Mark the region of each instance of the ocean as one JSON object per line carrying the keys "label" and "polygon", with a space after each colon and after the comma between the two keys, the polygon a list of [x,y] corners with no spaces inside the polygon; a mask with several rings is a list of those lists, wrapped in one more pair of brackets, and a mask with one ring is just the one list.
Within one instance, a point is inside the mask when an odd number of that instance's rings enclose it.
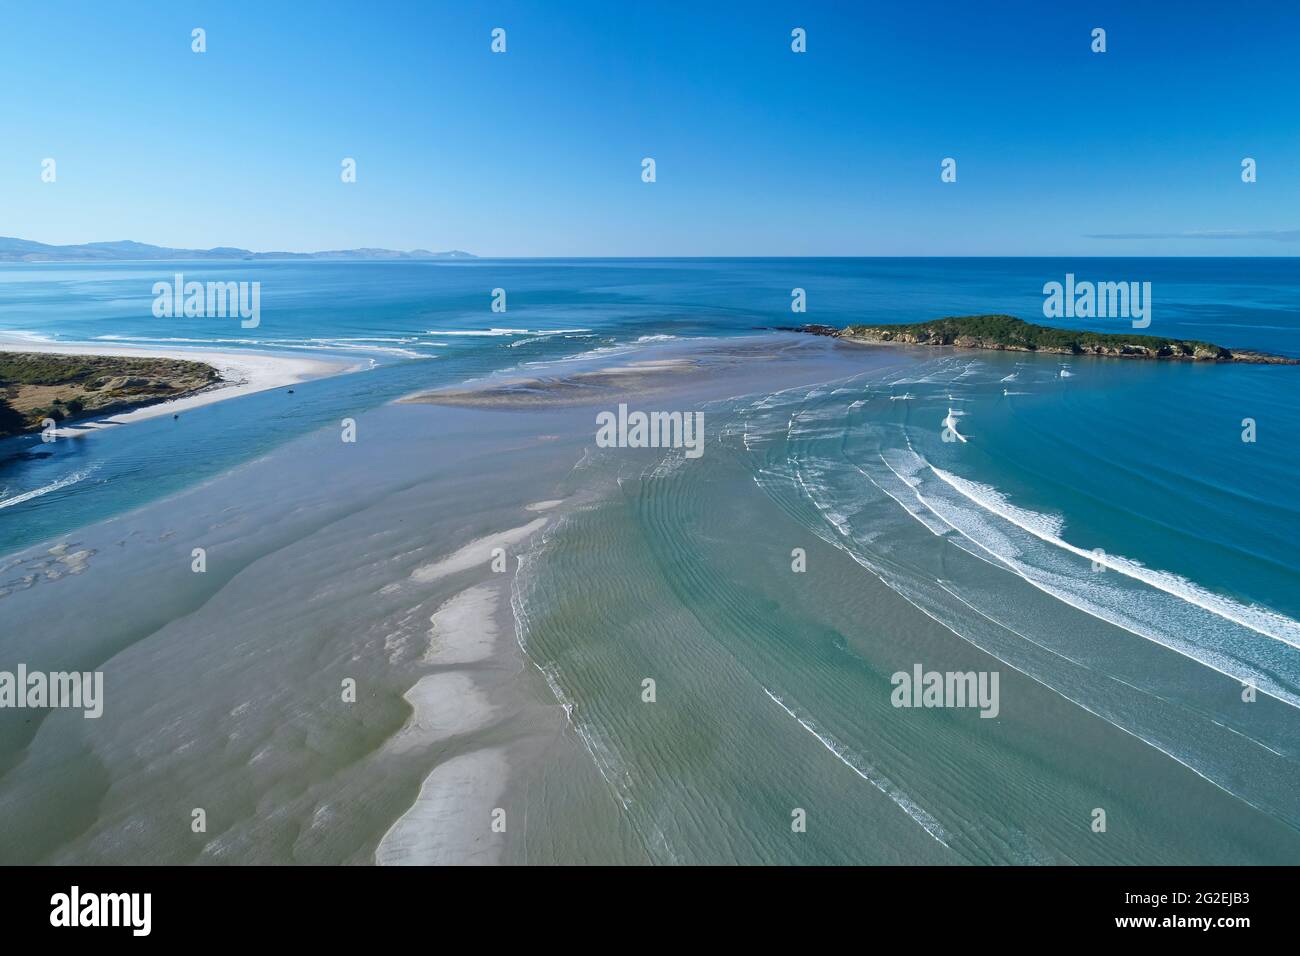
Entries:
{"label": "ocean", "polygon": [[[359,370],[45,445],[36,436],[0,440],[0,670],[18,661],[104,669],[109,708],[97,723],[45,711],[37,722],[0,714],[0,808],[18,822],[0,849],[4,861],[172,862],[1293,863],[1300,859],[1300,513],[1292,489],[1300,464],[1299,366],[1171,363],[845,344],[773,329],[800,324],[890,323],[996,311],[1042,323],[1043,283],[1065,279],[1152,282],[1151,333],[1300,357],[1300,270],[1293,259],[689,259],[677,260],[482,260],[409,263],[266,262],[0,266],[0,335],[37,340],[267,350],[350,358]],[[443,386],[702,356],[707,372],[643,399],[645,407],[703,411],[705,452],[596,447],[593,409],[543,406],[514,412],[392,403]],[[153,318],[151,286],[180,272],[188,279],[261,281],[262,320]],[[895,706],[895,675],[922,671],[998,673],[998,708]],[[503,577],[458,558],[496,542],[512,560]],[[200,804],[220,834],[197,840],[185,821]],[[364,691],[353,710],[338,709],[336,687],[351,676]],[[204,576],[188,572],[191,544],[221,557]],[[464,646],[466,620],[495,641],[492,654]],[[1068,326],[1126,332],[1127,320],[1071,319]],[[359,422],[355,448],[337,440],[343,417]],[[498,808],[510,826],[472,840]],[[806,291],[807,313],[791,313],[793,289]]]}

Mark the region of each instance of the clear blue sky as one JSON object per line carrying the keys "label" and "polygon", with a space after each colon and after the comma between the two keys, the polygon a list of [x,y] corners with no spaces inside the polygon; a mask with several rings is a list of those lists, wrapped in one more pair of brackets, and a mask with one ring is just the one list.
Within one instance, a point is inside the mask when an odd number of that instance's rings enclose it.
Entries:
{"label": "clear blue sky", "polygon": [[[60,243],[129,238],[171,246],[304,250],[366,246],[467,250],[482,255],[1298,255],[1300,213],[1300,1],[1067,2],[1048,0],[957,2],[519,2],[81,2],[6,3],[0,26],[0,234]],[[1258,160],[1258,183],[1242,184],[1239,164],[1246,155]],[[939,182],[943,157],[958,160],[957,184]],[[358,183],[340,183],[342,158],[358,160]],[[1090,53],[1092,27],[1106,28],[1108,53]],[[489,52],[493,27],[507,29],[508,53]],[[191,53],[191,28],[207,29],[208,53]],[[808,53],[789,50],[794,26],[808,30]],[[640,182],[644,156],[656,158],[658,182]],[[56,158],[58,182],[40,182],[40,162]],[[1183,238],[1198,232],[1249,234],[1246,238]]]}

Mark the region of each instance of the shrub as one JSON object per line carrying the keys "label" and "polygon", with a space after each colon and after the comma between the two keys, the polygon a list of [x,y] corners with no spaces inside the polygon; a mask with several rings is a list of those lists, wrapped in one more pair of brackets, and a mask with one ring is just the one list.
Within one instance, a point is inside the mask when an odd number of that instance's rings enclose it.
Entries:
{"label": "shrub", "polygon": [[12,407],[4,397],[0,395],[0,436],[22,433],[26,427],[26,419]]}

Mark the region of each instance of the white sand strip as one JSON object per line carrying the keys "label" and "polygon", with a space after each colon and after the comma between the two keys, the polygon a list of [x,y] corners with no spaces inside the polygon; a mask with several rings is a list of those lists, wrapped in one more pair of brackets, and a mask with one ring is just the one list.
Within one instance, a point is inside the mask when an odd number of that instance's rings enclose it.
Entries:
{"label": "white sand strip", "polygon": [[414,707],[414,712],[403,727],[383,745],[386,753],[400,753],[428,745],[453,736],[482,728],[490,723],[495,709],[467,674],[452,671],[424,676],[402,696]]}
{"label": "white sand strip", "polygon": [[417,568],[411,572],[410,579],[420,583],[430,583],[446,576],[476,567],[491,560],[493,548],[508,548],[526,541],[532,534],[544,526],[549,519],[542,517],[516,528],[483,537],[469,543],[446,558]]}
{"label": "white sand strip", "polygon": [[426,664],[469,664],[487,659],[492,653],[500,632],[494,615],[499,604],[500,586],[492,584],[483,584],[466,589],[442,604],[430,619],[431,627],[428,633],[428,647],[423,659]]}
{"label": "white sand strip", "polygon": [[231,398],[355,370],[364,366],[356,362],[342,359],[311,358],[250,350],[231,350],[223,351],[177,347],[123,346],[94,343],[56,343],[0,336],[0,350],[56,354],[179,359],[206,363],[218,369],[223,379],[222,384],[197,394],[58,429],[57,435],[76,435],[114,424],[120,424],[171,414]]}
{"label": "white sand strip", "polygon": [[506,834],[492,832],[493,812],[503,794],[508,767],[504,751],[498,748],[476,751],[458,756],[436,767],[425,780],[415,803],[384,835],[375,853],[375,862],[380,865],[432,865],[493,864],[500,858]]}
{"label": "white sand strip", "polygon": [[538,512],[550,510],[558,506],[563,503],[563,499],[550,500],[542,501],[526,505],[526,510],[533,512]]}

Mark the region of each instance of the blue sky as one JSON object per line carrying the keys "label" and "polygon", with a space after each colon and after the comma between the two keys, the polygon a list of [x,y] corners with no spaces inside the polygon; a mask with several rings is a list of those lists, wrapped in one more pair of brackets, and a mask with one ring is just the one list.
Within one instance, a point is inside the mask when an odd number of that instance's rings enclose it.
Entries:
{"label": "blue sky", "polygon": [[[916,3],[460,2],[48,2],[5,5],[0,51],[0,234],[60,243],[128,238],[170,246],[304,250],[366,246],[467,250],[482,255],[1298,255],[1300,236],[1300,2],[1057,2],[1053,0]],[[1247,155],[1258,161],[1258,183],[1242,184],[1239,163]],[[793,27],[807,29],[808,53],[789,50]],[[507,29],[507,53],[489,51],[492,28]],[[358,182],[340,182],[342,158],[357,159]],[[1090,52],[1092,28],[1107,29],[1107,53]],[[207,53],[190,52],[193,27],[207,29]],[[944,157],[957,159],[957,183],[939,181]],[[641,159],[656,158],[658,182],[641,182]],[[39,179],[46,156],[57,161],[56,183]],[[1185,238],[1206,231],[1238,238]]]}

